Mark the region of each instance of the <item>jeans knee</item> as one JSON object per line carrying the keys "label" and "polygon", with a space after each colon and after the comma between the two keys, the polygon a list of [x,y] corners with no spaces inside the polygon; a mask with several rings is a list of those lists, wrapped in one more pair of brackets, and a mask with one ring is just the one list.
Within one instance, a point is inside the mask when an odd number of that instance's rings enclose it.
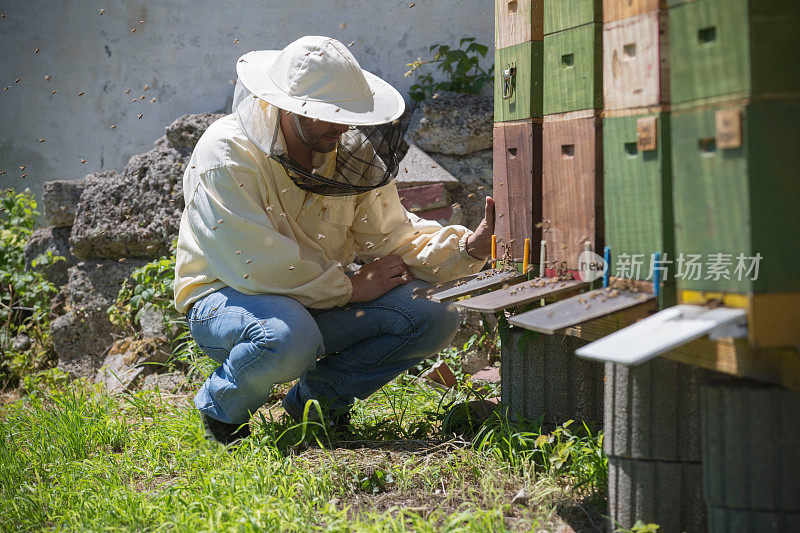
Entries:
{"label": "jeans knee", "polygon": [[425,301],[425,305],[419,311],[417,317],[420,326],[419,330],[424,343],[432,353],[436,352],[446,347],[453,339],[460,324],[460,316],[457,310],[453,304],[449,302],[438,303],[430,301]]}
{"label": "jeans knee", "polygon": [[305,317],[301,316],[284,317],[263,321],[265,336],[264,342],[258,346],[263,349],[261,357],[270,360],[270,366],[278,379],[276,382],[289,381],[298,377],[304,372],[314,367],[317,359],[324,352],[322,335],[312,317],[309,315]]}

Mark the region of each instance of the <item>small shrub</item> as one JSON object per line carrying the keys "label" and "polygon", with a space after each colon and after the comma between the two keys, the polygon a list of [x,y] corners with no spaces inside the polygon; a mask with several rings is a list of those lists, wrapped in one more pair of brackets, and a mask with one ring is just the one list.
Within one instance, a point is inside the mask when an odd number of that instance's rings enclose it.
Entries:
{"label": "small shrub", "polygon": [[[49,301],[57,292],[55,285],[47,280],[40,268],[25,269],[24,247],[36,227],[36,218],[40,213],[36,210],[37,204],[29,189],[19,193],[12,189],[5,189],[0,196],[0,378],[7,384],[16,385],[21,377],[46,368],[53,358],[54,354],[50,337],[50,321],[54,318]],[[40,267],[66,259],[48,252],[33,260],[32,267]],[[24,335],[31,339],[30,347],[14,347],[13,338],[18,335]]]}
{"label": "small shrub", "polygon": [[421,101],[440,90],[452,91],[457,93],[480,94],[485,84],[493,84],[494,64],[486,71],[480,65],[480,60],[487,54],[488,46],[475,42],[475,38],[468,37],[460,40],[459,48],[452,48],[448,45],[440,44],[432,45],[428,50],[435,53],[432,59],[424,60],[420,58],[406,65],[411,68],[403,75],[409,76],[424,65],[435,64],[437,69],[446,77],[446,81],[435,81],[432,73],[418,74],[416,81],[410,88],[410,97],[416,101]]}

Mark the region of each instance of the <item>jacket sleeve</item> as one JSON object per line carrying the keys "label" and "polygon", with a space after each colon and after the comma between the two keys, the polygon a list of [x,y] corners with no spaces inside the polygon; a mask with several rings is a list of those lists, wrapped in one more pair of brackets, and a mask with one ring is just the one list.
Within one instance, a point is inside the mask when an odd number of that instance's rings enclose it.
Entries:
{"label": "jacket sleeve", "polygon": [[325,308],[346,305],[352,293],[352,284],[339,263],[332,261],[325,265],[302,258],[299,245],[291,238],[278,231],[281,213],[271,210],[264,185],[260,183],[258,174],[242,168],[221,167],[209,170],[200,175],[195,190],[186,206],[186,215],[198,248],[212,273],[223,283],[245,294],[273,294],[293,297],[306,307]]}
{"label": "jacket sleeve", "polygon": [[466,241],[473,232],[465,227],[457,225],[443,227],[436,222],[423,219],[405,210],[401,203],[395,183],[390,184],[360,196],[356,211],[356,216],[352,229],[358,255],[367,260],[394,254],[401,256],[414,277],[430,282],[445,282],[478,272],[485,265],[485,260],[472,258],[466,251]]}

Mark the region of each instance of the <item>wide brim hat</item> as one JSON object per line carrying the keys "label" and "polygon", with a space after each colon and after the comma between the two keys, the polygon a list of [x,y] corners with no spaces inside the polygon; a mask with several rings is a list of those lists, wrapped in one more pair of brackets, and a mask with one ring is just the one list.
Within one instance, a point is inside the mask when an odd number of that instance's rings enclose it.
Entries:
{"label": "wide brim hat", "polygon": [[270,50],[252,51],[242,56],[237,63],[237,74],[241,83],[255,96],[281,109],[303,116],[333,123],[357,126],[377,125],[393,121],[403,114],[406,105],[399,92],[381,78],[361,68],[347,47],[335,39],[319,36],[305,36],[291,43],[282,50]]}

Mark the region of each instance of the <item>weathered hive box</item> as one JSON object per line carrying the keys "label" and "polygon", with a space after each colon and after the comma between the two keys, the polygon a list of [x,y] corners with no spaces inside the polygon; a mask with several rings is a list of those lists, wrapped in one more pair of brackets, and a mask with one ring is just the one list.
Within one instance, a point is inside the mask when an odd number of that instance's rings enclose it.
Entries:
{"label": "weathered hive box", "polygon": [[602,24],[591,23],[547,36],[544,41],[544,66],[545,78],[544,101],[544,114],[549,115],[589,109],[602,109],[602,94],[603,90],[602,73]]}
{"label": "weathered hive box", "polygon": [[602,0],[547,0],[544,7],[544,34],[547,35],[591,23],[602,21],[602,14],[603,4]]}
{"label": "weathered hive box", "polygon": [[[603,121],[603,144],[605,216],[605,243],[611,250],[612,275],[637,280],[653,279],[652,258],[654,252],[660,252],[664,260],[672,260],[674,253],[670,114],[654,108],[651,112],[640,114],[618,112],[617,116],[606,115]],[[669,283],[673,296],[665,298],[665,304],[674,303],[674,285]],[[614,272],[614,265],[622,265],[624,272]]]}
{"label": "weathered hive box", "polygon": [[[680,300],[689,304],[721,299],[726,305],[747,308],[751,342],[762,347],[800,344],[800,277],[797,272],[800,259],[800,181],[797,174],[800,167],[797,130],[800,119],[800,99],[785,101],[735,102],[674,111],[672,122],[675,212],[676,254],[684,256],[683,273],[677,280]],[[700,262],[700,274],[695,265]]]}
{"label": "weathered hive box", "polygon": [[[535,226],[535,221],[541,220],[542,210],[542,123],[540,119],[529,119],[518,122],[496,123],[493,129],[494,173],[493,191],[496,207],[495,233],[499,244],[511,243],[513,261],[523,261],[525,239],[530,237],[532,243],[538,244],[541,239],[541,226]],[[530,261],[534,263],[538,260],[539,251],[536,246],[532,246]]]}
{"label": "weathered hive box", "polygon": [[495,0],[495,49],[504,48],[529,41],[543,41],[543,8],[545,0]]}
{"label": "weathered hive box", "polygon": [[800,2],[785,0],[766,2],[759,0],[697,0],[675,6],[669,10],[670,72],[673,104],[720,96],[739,98],[800,91],[800,70],[795,59],[800,45]]}
{"label": "weathered hive box", "polygon": [[496,122],[522,120],[533,117],[542,117],[543,107],[543,41],[529,41],[505,48],[497,49],[495,53],[494,115]]}
{"label": "weathered hive box", "polygon": [[604,0],[603,5],[603,21],[610,22],[651,12],[667,7],[668,3],[667,0]]}
{"label": "weathered hive box", "polygon": [[669,102],[669,71],[667,17],[666,12],[655,11],[605,24],[603,31],[603,65],[604,103],[606,109],[621,109],[657,106]]}
{"label": "weathered hive box", "polygon": [[565,266],[568,271],[578,271],[578,259],[588,243],[593,251],[603,250],[603,204],[602,121],[593,110],[561,115],[553,115],[545,117],[543,129],[543,183],[542,204],[543,216],[543,239],[547,241],[548,275],[556,275],[552,267]]}

